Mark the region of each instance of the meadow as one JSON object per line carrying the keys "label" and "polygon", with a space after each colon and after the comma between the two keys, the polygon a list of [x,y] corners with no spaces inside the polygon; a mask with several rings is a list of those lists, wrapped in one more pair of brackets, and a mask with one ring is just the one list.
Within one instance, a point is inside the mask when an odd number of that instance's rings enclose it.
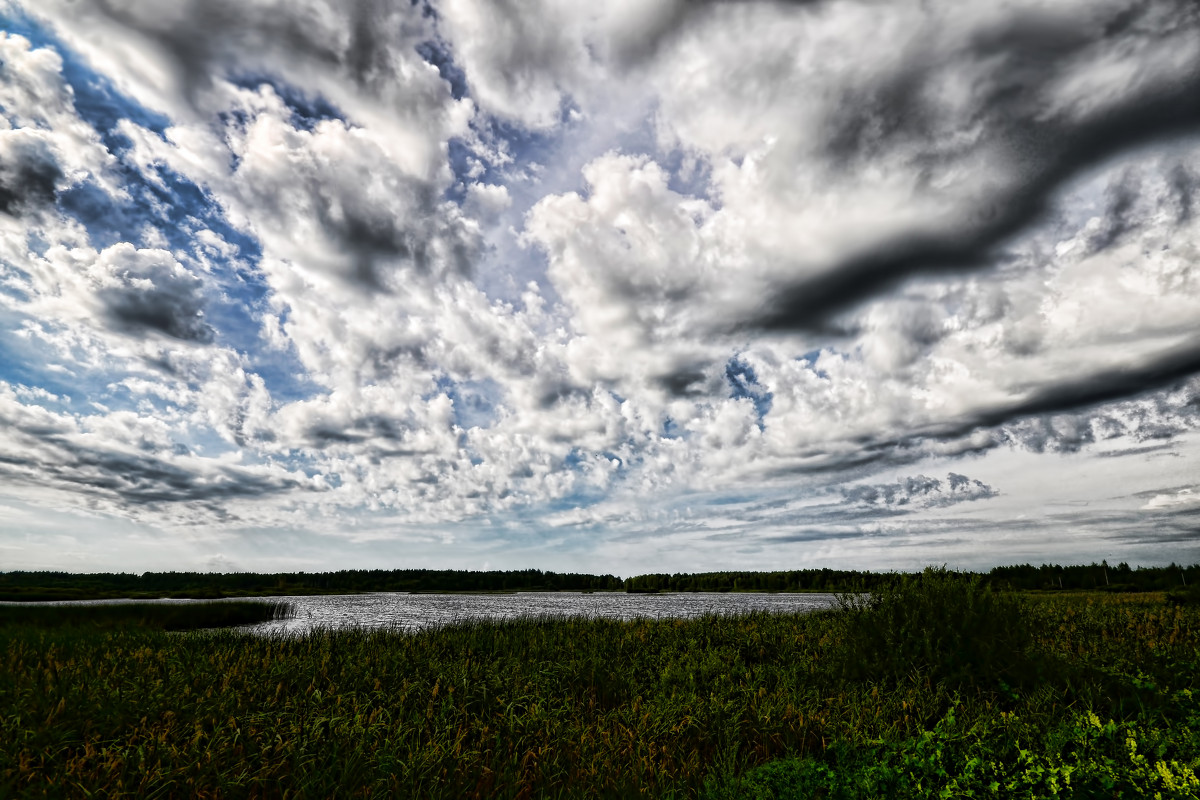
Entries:
{"label": "meadow", "polygon": [[35,619],[7,609],[0,617],[0,796],[532,798],[536,797],[787,798],[960,797],[1200,797],[1200,606],[1194,593],[1027,595],[995,591],[978,578],[933,570],[880,586],[868,596],[847,595],[837,611],[800,615],[752,615],[680,621],[538,620],[463,624],[419,632],[321,631],[298,637],[257,637],[235,629],[172,632],[153,620],[79,621],[63,610]]}

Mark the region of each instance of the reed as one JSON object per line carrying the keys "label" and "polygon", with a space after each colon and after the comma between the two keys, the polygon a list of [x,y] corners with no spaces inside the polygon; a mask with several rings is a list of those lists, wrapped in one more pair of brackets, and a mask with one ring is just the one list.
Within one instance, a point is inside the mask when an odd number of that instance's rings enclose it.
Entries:
{"label": "reed", "polygon": [[[1076,763],[1050,764],[1053,753],[1074,753],[1110,777],[1125,796],[1186,797],[1200,760],[1200,719],[1193,693],[1200,692],[1200,608],[1166,605],[1161,595],[1083,595],[1041,598],[975,597],[980,587],[965,587],[977,610],[947,617],[924,592],[952,596],[965,588],[936,579],[872,596],[870,604],[830,612],[672,620],[533,619],[465,623],[429,631],[317,631],[301,636],[256,636],[234,630],[177,634],[129,623],[110,627],[0,625],[0,741],[0,796],[314,797],[351,796],[430,798],[635,797],[827,797],[910,796],[1003,796],[1011,770],[1064,769]],[[1026,655],[969,677],[970,659],[999,652],[971,638],[1009,630]],[[888,618],[922,643],[895,655],[884,646],[909,646],[870,626]],[[856,779],[867,795],[808,778],[829,773]],[[1011,618],[975,628],[982,609]],[[1127,733],[1145,762],[1130,761]],[[787,795],[789,785],[819,792]]]}
{"label": "reed", "polygon": [[223,601],[186,603],[132,603],[81,605],[74,604],[30,605],[0,605],[0,627],[77,628],[109,629],[132,626],[172,631],[247,625],[286,618],[294,612],[287,602]]}

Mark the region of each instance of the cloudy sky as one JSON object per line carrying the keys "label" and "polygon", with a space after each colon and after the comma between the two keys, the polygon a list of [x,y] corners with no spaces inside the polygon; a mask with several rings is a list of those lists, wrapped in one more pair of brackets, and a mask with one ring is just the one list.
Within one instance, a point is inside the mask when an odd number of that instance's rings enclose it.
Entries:
{"label": "cloudy sky", "polygon": [[788,2],[669,0],[0,0],[0,569],[139,570],[156,569],[535,568],[623,574],[675,571],[1113,561],[1149,564],[1200,560],[1200,6],[1192,0],[815,0]]}

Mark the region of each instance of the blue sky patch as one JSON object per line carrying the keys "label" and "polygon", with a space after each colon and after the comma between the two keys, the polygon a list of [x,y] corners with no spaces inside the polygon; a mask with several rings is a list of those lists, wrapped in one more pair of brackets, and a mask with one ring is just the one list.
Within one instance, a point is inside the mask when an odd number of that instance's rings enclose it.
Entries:
{"label": "blue sky patch", "polygon": [[0,13],[0,28],[27,38],[34,48],[49,47],[59,55],[62,61],[62,72],[65,82],[73,88],[76,112],[99,133],[106,147],[115,152],[127,141],[113,132],[119,121],[127,119],[142,127],[162,135],[170,124],[170,119],[166,115],[147,109],[119,92],[108,78],[96,72],[77,54],[65,46],[55,35],[21,13],[18,8],[10,14]]}
{"label": "blue sky patch", "polygon": [[430,40],[417,45],[416,50],[425,61],[437,68],[442,79],[448,83],[453,99],[460,100],[469,96],[466,76],[464,71],[455,64],[449,48],[443,43],[436,40]]}
{"label": "blue sky patch", "polygon": [[437,393],[445,394],[453,403],[455,424],[466,430],[476,427],[486,429],[492,425],[496,417],[496,406],[502,396],[502,387],[491,379],[464,381],[456,381],[444,375],[436,379]]}
{"label": "blue sky patch", "polygon": [[345,114],[330,101],[320,94],[308,91],[273,76],[253,73],[240,73],[229,77],[229,82],[241,88],[257,91],[264,86],[269,86],[288,108],[291,113],[290,121],[296,129],[312,132],[320,122],[333,120],[347,122]]}
{"label": "blue sky patch", "polygon": [[756,374],[751,365],[739,356],[735,356],[727,362],[725,373],[726,380],[730,387],[730,397],[736,399],[748,399],[753,402],[758,418],[759,429],[764,429],[764,419],[771,409],[773,398],[773,394],[760,385]]}

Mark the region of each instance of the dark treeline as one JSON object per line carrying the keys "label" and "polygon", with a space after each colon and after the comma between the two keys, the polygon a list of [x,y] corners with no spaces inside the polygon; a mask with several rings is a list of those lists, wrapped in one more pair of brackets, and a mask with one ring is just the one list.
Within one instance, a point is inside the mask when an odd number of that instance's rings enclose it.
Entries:
{"label": "dark treeline", "polygon": [[61,599],[126,596],[135,597],[210,597],[251,595],[330,594],[369,592],[483,592],[525,591],[620,591],[624,589],[623,581],[615,576],[546,572],[540,570],[496,571],[434,570],[413,569],[409,570],[349,570],[320,573],[208,573],[188,572],[100,573],[83,574],[45,571],[0,573],[0,600],[35,599]]}
{"label": "dark treeline", "polygon": [[1142,567],[1132,568],[1125,562],[1112,566],[1105,561],[1097,564],[1067,566],[1043,565],[1037,567],[1027,564],[993,568],[987,575],[989,582],[1000,587],[1027,590],[1090,590],[1095,589],[1113,591],[1162,591],[1187,587],[1200,586],[1200,563],[1184,567],[1173,563],[1165,567]]}
{"label": "dark treeline", "polygon": [[[898,573],[819,569],[768,572],[731,572],[648,574],[622,579],[616,576],[561,573],[534,569],[517,571],[411,570],[350,570],[321,573],[209,573],[187,572],[105,573],[86,574],[44,571],[0,573],[0,600],[40,600],[115,597],[205,597],[372,592],[500,592],[509,591],[752,592],[845,591],[868,590],[894,578]],[[980,575],[995,588],[1030,590],[1161,591],[1200,585],[1200,565],[1132,568],[1124,563],[1113,566],[1103,562],[1086,565],[1024,565],[997,567]]]}
{"label": "dark treeline", "polygon": [[[979,575],[994,588],[1024,590],[1095,590],[1120,591],[1161,591],[1200,584],[1200,565],[1132,568],[1125,562],[1113,567],[1104,562],[1087,565],[1024,565],[997,567]],[[628,591],[827,591],[831,592],[867,590],[894,579],[898,573],[887,573],[822,569],[779,572],[741,572],[650,574],[627,578],[622,585]]]}

